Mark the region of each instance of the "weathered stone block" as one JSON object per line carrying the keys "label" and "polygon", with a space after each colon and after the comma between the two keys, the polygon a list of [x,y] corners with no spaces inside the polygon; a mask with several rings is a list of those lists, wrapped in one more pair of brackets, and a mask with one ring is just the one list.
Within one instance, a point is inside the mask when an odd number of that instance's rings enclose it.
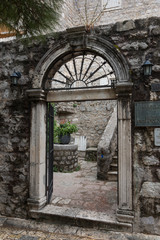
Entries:
{"label": "weathered stone block", "polygon": [[142,188],[140,194],[142,197],[149,198],[153,198],[160,199],[160,183],[158,182],[154,183],[156,182],[144,182],[142,186]]}
{"label": "weathered stone block", "polygon": [[144,165],[151,166],[156,166],[160,164],[158,163],[160,163],[158,158],[152,155],[150,156],[145,156],[143,157],[143,161]]}
{"label": "weathered stone block", "polygon": [[141,231],[145,231],[147,233],[151,233],[155,232],[155,219],[151,216],[147,217],[145,217],[141,218],[141,227],[143,230]]}
{"label": "weathered stone block", "polygon": [[116,25],[116,30],[117,32],[121,32],[135,29],[136,28],[135,24],[133,20],[128,20],[130,21],[118,22]]}
{"label": "weathered stone block", "polygon": [[157,26],[152,29],[152,34],[156,36],[159,35],[160,35],[160,26]]}
{"label": "weathered stone block", "polygon": [[147,49],[148,48],[148,44],[143,42],[133,42],[130,44],[126,44],[120,49],[130,51],[142,49]]}
{"label": "weathered stone block", "polygon": [[160,65],[154,65],[153,67],[153,71],[156,72],[160,72]]}
{"label": "weathered stone block", "polygon": [[160,169],[157,169],[156,172],[158,178],[160,181]]}

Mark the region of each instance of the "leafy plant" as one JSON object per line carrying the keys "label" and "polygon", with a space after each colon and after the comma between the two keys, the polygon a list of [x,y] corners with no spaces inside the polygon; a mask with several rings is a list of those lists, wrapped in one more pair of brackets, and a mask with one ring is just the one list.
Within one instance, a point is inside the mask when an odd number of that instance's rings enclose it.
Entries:
{"label": "leafy plant", "polygon": [[53,168],[53,172],[59,172],[59,170],[57,166],[54,166]]}
{"label": "leafy plant", "polygon": [[75,104],[74,102],[73,107],[76,108],[77,106],[76,102]]}
{"label": "leafy plant", "polygon": [[63,124],[59,124],[61,125],[55,127],[55,135],[57,136],[64,135],[62,136],[66,135],[71,134],[78,131],[78,129],[76,125],[75,124],[71,124],[69,121]]}

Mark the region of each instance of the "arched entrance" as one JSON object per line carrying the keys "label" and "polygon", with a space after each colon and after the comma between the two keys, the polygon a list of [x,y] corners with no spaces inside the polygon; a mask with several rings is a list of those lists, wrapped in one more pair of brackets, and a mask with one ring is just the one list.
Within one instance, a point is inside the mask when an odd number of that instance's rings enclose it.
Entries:
{"label": "arched entrance", "polygon": [[[31,138],[30,149],[30,198],[27,200],[31,210],[36,209],[41,209],[47,202],[47,195],[46,180],[47,176],[46,169],[47,169],[46,162],[46,102],[51,102],[83,100],[97,100],[118,99],[118,156],[119,160],[118,175],[118,199],[117,220],[124,222],[132,222],[133,217],[132,196],[132,165],[131,130],[131,109],[130,105],[131,101],[131,94],[132,84],[129,77],[129,69],[126,61],[114,45],[105,39],[104,39],[92,34],[88,35],[83,32],[75,33],[70,32],[63,41],[54,45],[54,47],[46,53],[37,66],[34,79],[33,80],[33,88],[27,91],[28,95],[32,102]],[[91,86],[80,89],[70,87],[69,92],[64,88],[59,89],[59,91],[55,91],[55,89],[51,89],[47,82],[50,75],[55,83],[54,75],[59,71],[61,76],[63,75],[65,81],[61,81],[61,84],[67,86],[75,86],[73,78],[71,84],[68,83],[73,76],[68,72],[70,76],[63,74],[63,72],[59,70],[61,66],[71,59],[81,56],[81,64],[83,61],[83,56],[91,54],[94,59],[96,55],[104,60],[103,66],[107,62],[113,70],[116,80],[115,88],[109,88],[110,82],[109,82],[108,86],[103,85],[98,88],[97,86],[91,87]],[[79,79],[78,76],[76,76],[77,83]],[[48,85],[50,89],[46,89]],[[80,68],[82,68],[82,63]]]}

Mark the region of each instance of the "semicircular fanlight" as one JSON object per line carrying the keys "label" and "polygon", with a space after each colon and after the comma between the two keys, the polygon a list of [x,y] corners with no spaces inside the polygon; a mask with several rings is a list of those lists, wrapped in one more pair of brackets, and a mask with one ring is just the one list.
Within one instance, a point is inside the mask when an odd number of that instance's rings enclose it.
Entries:
{"label": "semicircular fanlight", "polygon": [[49,89],[56,89],[54,90],[63,89],[88,88],[99,87],[112,87],[113,84],[112,84],[115,80],[115,75],[113,70],[109,63],[104,59],[100,56],[94,53],[90,52],[82,52],[76,55],[71,54],[73,55],[72,56],[68,61],[61,59],[60,63],[57,64],[56,68],[56,72],[54,72],[55,66],[52,67],[49,72],[47,76],[46,88]]}

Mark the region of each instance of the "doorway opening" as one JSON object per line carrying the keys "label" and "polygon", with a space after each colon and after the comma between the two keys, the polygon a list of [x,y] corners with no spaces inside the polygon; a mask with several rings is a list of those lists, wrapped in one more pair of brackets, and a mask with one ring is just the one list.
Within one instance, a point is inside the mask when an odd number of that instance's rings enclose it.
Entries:
{"label": "doorway opening", "polygon": [[[61,209],[71,209],[74,211],[95,213],[100,214],[106,212],[110,218],[115,219],[117,207],[117,194],[118,172],[117,147],[117,117],[113,119],[117,106],[117,100],[100,100],[98,101],[84,101],[64,102],[54,103],[55,113],[54,119],[58,125],[65,122],[70,122],[74,124],[78,127],[78,132],[71,135],[71,140],[69,144],[65,145],[54,143],[53,177],[53,194],[50,203],[50,207]],[[102,155],[104,145],[101,143],[103,138],[106,138],[105,146],[108,151],[112,151],[112,156],[104,161],[101,155]],[[108,136],[111,132],[107,133],[109,128],[113,127],[112,136]],[[104,170],[105,165],[108,165],[105,172]],[[108,160],[112,162],[104,162]],[[100,157],[97,159],[97,154]],[[101,161],[103,161],[103,167]]]}

